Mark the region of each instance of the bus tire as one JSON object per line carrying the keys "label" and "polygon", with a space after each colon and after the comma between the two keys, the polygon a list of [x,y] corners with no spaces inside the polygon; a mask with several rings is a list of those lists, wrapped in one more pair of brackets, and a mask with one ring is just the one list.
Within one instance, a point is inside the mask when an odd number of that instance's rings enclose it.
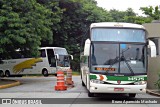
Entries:
{"label": "bus tire", "polygon": [[94,97],[94,93],[90,93],[88,90],[88,97]]}
{"label": "bus tire", "polygon": [[22,77],[24,75],[18,75],[15,77]]}
{"label": "bus tire", "polygon": [[1,69],[0,73],[0,77],[4,77],[4,73]]}
{"label": "bus tire", "polygon": [[11,76],[9,71],[7,71],[9,70],[5,71],[5,75],[6,77],[10,77]]}
{"label": "bus tire", "polygon": [[85,85],[84,83],[82,79],[82,86],[86,86]]}
{"label": "bus tire", "polygon": [[134,92],[133,94],[129,94],[129,97],[134,98],[135,98],[136,94]]}
{"label": "bus tire", "polygon": [[82,79],[82,73],[81,76],[82,86],[86,86],[85,85]]}
{"label": "bus tire", "polygon": [[48,77],[48,70],[47,69],[43,69],[42,71],[42,75],[45,77]]}

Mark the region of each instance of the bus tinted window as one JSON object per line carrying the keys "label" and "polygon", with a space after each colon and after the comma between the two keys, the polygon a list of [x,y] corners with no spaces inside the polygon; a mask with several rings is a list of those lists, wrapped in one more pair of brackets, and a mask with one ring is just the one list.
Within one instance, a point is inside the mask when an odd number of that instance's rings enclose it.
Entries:
{"label": "bus tinted window", "polygon": [[40,50],[40,57],[46,57],[46,54],[44,49],[42,50]]}
{"label": "bus tinted window", "polygon": [[48,60],[50,67],[56,67],[56,62],[53,49],[47,49]]}
{"label": "bus tinted window", "polygon": [[[94,43],[93,42],[91,50],[92,48],[91,57],[92,71],[102,73],[100,72],[115,73],[131,74],[146,73],[146,49],[145,44],[111,44],[105,43],[107,44],[101,43]],[[124,46],[125,45],[127,46]]]}
{"label": "bus tinted window", "polygon": [[113,28],[115,29],[107,28],[95,28],[93,29],[92,30],[91,37],[91,41],[109,41],[124,42],[143,42],[144,44],[145,40],[145,31],[141,29],[121,29]]}

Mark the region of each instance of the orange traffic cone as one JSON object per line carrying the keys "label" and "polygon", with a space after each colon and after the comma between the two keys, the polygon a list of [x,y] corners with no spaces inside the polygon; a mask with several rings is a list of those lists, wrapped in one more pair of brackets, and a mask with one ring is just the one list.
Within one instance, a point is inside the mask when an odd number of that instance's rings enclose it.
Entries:
{"label": "orange traffic cone", "polygon": [[66,90],[67,90],[67,86],[65,86],[64,76],[64,72],[62,71],[57,71],[57,86],[55,86],[55,90],[59,90],[57,91],[61,90],[59,91]]}
{"label": "orange traffic cone", "polygon": [[68,71],[67,69],[66,79],[66,83],[67,87],[74,87],[74,82],[72,80],[72,70],[70,68]]}

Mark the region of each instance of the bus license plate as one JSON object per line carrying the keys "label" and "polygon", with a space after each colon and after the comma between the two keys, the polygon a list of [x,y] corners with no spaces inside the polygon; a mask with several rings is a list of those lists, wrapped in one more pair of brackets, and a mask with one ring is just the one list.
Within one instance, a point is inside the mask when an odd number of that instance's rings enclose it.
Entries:
{"label": "bus license plate", "polygon": [[114,91],[124,91],[124,88],[114,88]]}

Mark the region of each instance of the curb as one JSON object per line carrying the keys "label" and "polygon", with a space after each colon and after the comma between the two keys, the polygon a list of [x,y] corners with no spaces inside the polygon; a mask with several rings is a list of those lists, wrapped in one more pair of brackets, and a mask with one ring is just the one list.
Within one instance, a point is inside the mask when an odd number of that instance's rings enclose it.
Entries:
{"label": "curb", "polygon": [[151,90],[147,89],[146,92],[149,94],[154,95],[160,97],[160,93],[155,92]]}
{"label": "curb", "polygon": [[0,85],[0,89],[3,89],[12,87],[20,85],[20,82],[18,81],[13,80],[16,82],[4,85]]}

